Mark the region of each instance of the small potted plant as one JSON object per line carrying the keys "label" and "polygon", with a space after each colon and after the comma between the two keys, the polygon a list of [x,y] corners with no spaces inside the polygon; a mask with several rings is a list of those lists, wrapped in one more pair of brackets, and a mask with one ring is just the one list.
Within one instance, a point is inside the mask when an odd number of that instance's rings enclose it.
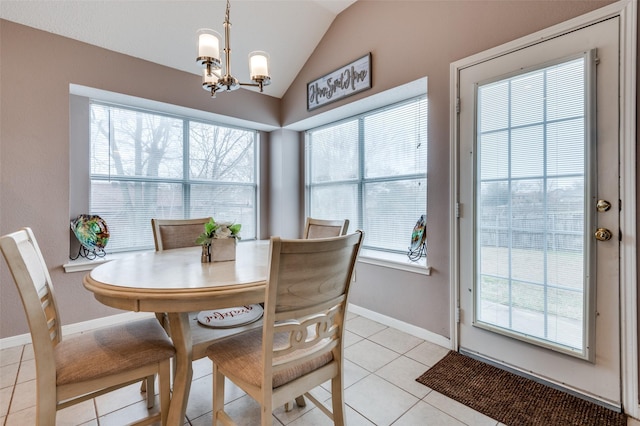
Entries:
{"label": "small potted plant", "polygon": [[236,242],[241,239],[239,233],[241,228],[241,224],[225,222],[216,222],[212,217],[209,222],[205,223],[204,227],[204,231],[196,240],[196,244],[202,245],[202,262],[219,261],[226,261],[235,260]]}

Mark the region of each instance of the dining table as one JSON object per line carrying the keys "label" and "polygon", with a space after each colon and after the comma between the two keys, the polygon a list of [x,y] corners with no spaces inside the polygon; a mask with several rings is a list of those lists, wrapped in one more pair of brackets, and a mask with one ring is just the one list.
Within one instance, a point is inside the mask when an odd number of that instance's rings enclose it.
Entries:
{"label": "dining table", "polygon": [[192,376],[192,340],[189,322],[189,312],[233,307],[264,302],[270,244],[268,240],[237,242],[235,261],[201,262],[201,246],[152,252],[142,252],[124,256],[99,265],[84,276],[83,286],[94,294],[95,298],[104,305],[128,311],[162,313],[168,314],[170,335],[176,350],[176,359],[172,395],[166,424],[178,426],[184,423]]}

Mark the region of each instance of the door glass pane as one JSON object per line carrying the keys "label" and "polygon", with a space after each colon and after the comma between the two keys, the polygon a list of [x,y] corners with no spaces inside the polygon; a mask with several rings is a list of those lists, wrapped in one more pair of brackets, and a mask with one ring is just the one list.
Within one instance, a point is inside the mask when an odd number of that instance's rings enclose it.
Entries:
{"label": "door glass pane", "polygon": [[585,317],[585,179],[585,61],[581,58],[546,68],[478,86],[477,139],[478,162],[477,169],[476,245],[475,324],[547,346],[559,347],[566,351],[584,353]]}

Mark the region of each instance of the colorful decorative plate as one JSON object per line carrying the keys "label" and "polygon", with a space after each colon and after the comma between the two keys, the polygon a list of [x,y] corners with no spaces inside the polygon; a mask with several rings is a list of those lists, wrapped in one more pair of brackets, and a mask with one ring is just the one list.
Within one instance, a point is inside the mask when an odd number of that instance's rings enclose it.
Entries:
{"label": "colorful decorative plate", "polygon": [[230,328],[248,324],[259,320],[263,315],[263,308],[257,304],[228,308],[214,310],[202,311],[198,313],[197,318],[198,322],[203,325],[214,328]]}
{"label": "colorful decorative plate", "polygon": [[77,218],[70,221],[70,226],[76,237],[83,247],[91,251],[100,251],[104,249],[108,242],[110,234],[106,223],[100,216],[94,215],[81,214]]}
{"label": "colorful decorative plate", "polygon": [[426,219],[425,215],[421,215],[414,228],[412,232],[411,239],[411,244],[409,249],[413,251],[420,249],[422,245],[426,239]]}

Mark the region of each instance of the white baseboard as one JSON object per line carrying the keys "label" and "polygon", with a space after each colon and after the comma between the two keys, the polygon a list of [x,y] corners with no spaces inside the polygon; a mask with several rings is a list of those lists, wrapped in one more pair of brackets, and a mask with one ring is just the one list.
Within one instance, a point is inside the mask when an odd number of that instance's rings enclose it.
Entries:
{"label": "white baseboard", "polygon": [[348,312],[349,312],[397,329],[401,331],[414,336],[446,348],[448,349],[452,349],[452,341],[448,338],[396,319],[349,303]]}
{"label": "white baseboard", "polygon": [[[62,332],[63,336],[87,331],[107,326],[153,316],[153,313],[148,313],[126,312],[128,313],[119,314],[92,320],[62,326]],[[0,339],[0,349],[4,349],[17,346],[29,344],[31,343],[31,335],[29,333]]]}

